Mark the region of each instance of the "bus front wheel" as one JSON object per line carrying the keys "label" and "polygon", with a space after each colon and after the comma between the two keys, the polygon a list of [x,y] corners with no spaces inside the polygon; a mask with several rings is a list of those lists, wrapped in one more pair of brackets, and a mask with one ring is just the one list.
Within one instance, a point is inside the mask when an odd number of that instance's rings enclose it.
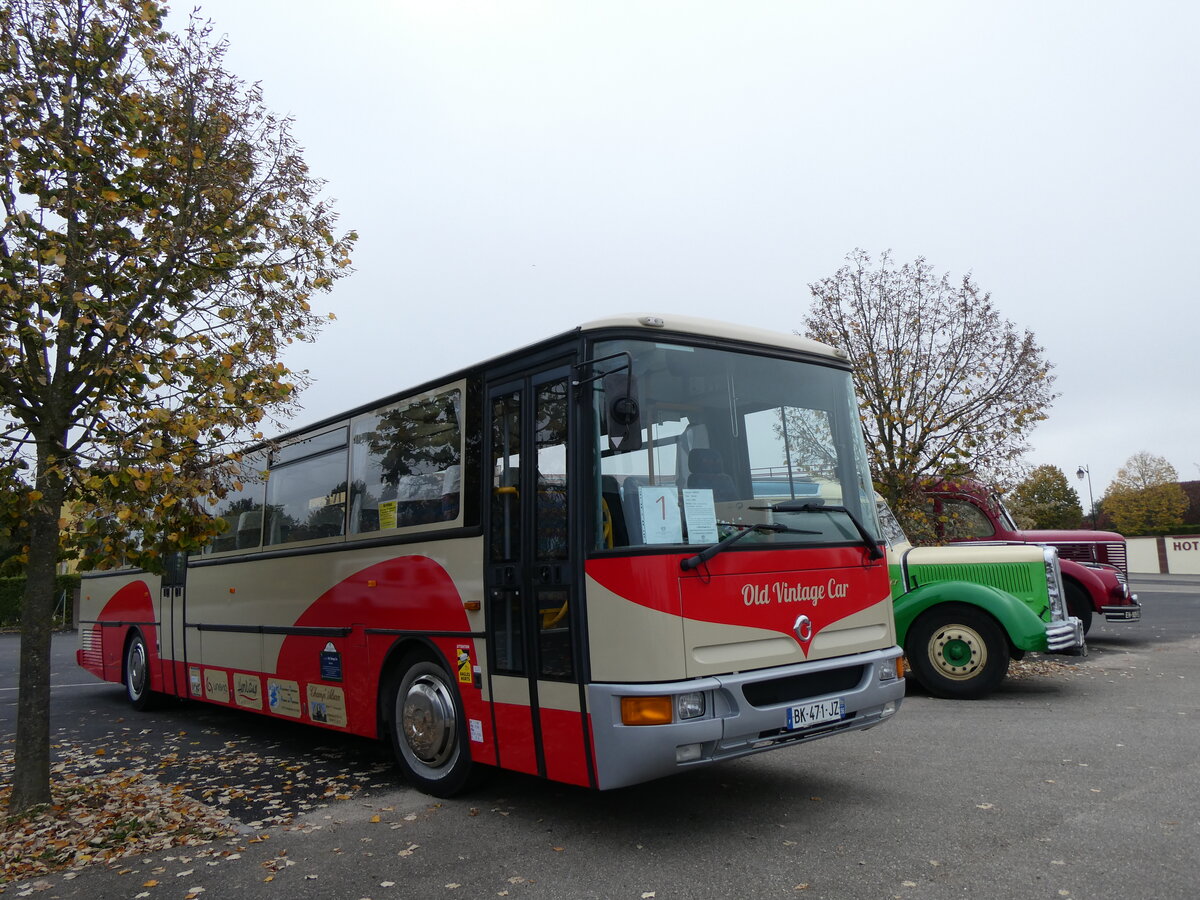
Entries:
{"label": "bus front wheel", "polygon": [[468,785],[473,769],[461,705],[454,683],[444,668],[431,660],[422,658],[409,658],[393,671],[386,697],[385,717],[397,763],[409,782],[424,792],[439,797],[451,797]]}
{"label": "bus front wheel", "polygon": [[129,702],[137,710],[151,709],[158,697],[150,688],[150,665],[148,649],[144,638],[140,632],[134,631],[127,640],[124,659],[124,684]]}
{"label": "bus front wheel", "polygon": [[1010,657],[1008,641],[999,624],[989,615],[981,610],[963,605],[951,604],[930,609],[910,627],[906,641],[906,653],[914,674],[921,685],[933,695],[949,699],[978,699],[994,691],[1008,672]]}

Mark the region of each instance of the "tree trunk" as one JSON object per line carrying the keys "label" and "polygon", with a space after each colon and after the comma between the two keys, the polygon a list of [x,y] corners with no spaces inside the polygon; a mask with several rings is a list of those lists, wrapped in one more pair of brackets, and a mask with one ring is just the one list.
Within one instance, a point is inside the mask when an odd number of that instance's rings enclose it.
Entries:
{"label": "tree trunk", "polygon": [[57,564],[60,536],[59,521],[63,508],[64,484],[48,454],[39,449],[36,485],[43,495],[30,512],[30,548],[22,610],[15,763],[9,813],[20,814],[35,806],[50,803],[50,656]]}

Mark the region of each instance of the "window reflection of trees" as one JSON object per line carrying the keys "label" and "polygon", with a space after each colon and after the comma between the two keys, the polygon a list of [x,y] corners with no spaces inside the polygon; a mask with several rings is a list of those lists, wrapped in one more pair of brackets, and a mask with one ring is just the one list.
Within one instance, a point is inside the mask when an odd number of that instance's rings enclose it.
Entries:
{"label": "window reflection of trees", "polygon": [[381,411],[355,421],[353,440],[354,450],[352,500],[352,531],[358,533],[386,528],[451,520],[458,516],[461,486],[461,393],[456,390]]}
{"label": "window reflection of trees", "polygon": [[258,546],[261,541],[262,512],[264,503],[266,458],[263,453],[255,452],[246,456],[242,461],[237,479],[229,488],[224,497],[219,498],[211,508],[211,513],[221,521],[221,530],[204,551],[205,554]]}
{"label": "window reflection of trees", "polygon": [[539,559],[565,559],[568,551],[567,536],[567,476],[566,472],[567,388],[565,381],[558,381],[541,387],[537,395],[535,434],[537,455],[536,531],[537,535],[537,555]]}
{"label": "window reflection of trees", "polygon": [[345,450],[323,454],[273,469],[268,484],[268,500],[264,544],[271,545],[344,535],[346,494],[346,461]]}
{"label": "window reflection of trees", "polygon": [[777,438],[783,443],[787,457],[786,467],[792,472],[818,478],[837,479],[837,456],[828,413],[822,410],[784,407],[774,428]]}

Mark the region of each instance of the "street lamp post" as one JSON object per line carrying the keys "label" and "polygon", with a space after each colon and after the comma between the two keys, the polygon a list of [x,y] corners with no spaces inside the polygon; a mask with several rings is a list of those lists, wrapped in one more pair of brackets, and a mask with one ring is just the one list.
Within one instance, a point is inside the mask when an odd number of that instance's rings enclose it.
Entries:
{"label": "street lamp post", "polygon": [[1083,480],[1086,475],[1089,492],[1089,500],[1091,512],[1091,517],[1093,525],[1093,530],[1097,530],[1097,520],[1090,476],[1090,469],[1085,465],[1079,467],[1076,473],[1078,479]]}

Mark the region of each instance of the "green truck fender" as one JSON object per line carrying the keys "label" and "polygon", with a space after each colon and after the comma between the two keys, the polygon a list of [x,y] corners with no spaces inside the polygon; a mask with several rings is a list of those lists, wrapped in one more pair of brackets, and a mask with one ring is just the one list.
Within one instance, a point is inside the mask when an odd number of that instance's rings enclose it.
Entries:
{"label": "green truck fender", "polygon": [[893,604],[898,643],[903,647],[909,629],[914,621],[926,611],[939,605],[953,603],[978,607],[996,619],[1007,634],[1012,647],[1022,651],[1045,652],[1047,648],[1045,624],[1026,604],[1011,594],[991,586],[959,581],[939,581],[920,586],[895,598]]}

